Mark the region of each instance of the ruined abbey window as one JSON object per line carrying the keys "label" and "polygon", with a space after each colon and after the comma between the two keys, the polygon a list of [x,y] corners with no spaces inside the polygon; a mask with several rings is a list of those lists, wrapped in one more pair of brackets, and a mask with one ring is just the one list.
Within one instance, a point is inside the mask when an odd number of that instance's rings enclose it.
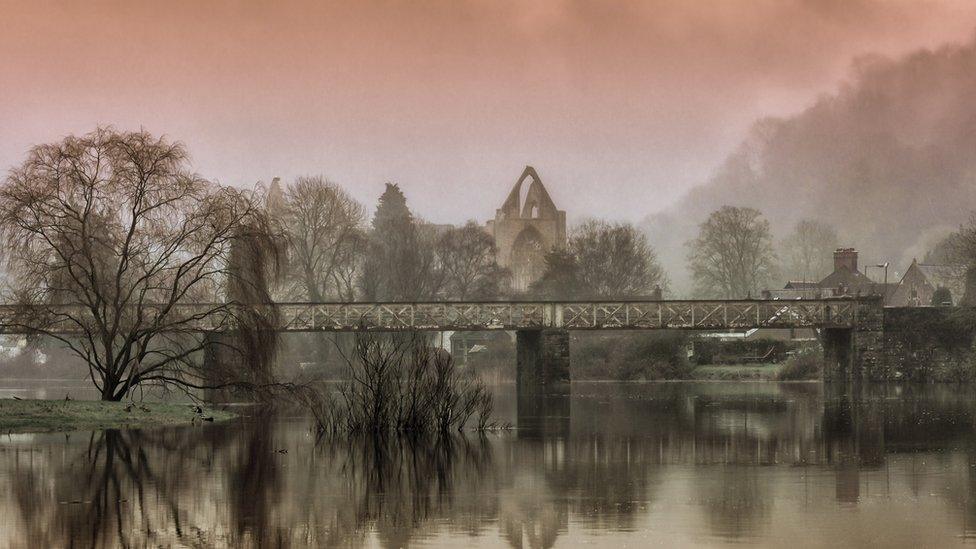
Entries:
{"label": "ruined abbey window", "polygon": [[545,270],[545,255],[546,251],[542,237],[534,227],[528,227],[518,235],[513,246],[511,265],[514,289],[518,291],[524,291],[536,280],[542,276]]}

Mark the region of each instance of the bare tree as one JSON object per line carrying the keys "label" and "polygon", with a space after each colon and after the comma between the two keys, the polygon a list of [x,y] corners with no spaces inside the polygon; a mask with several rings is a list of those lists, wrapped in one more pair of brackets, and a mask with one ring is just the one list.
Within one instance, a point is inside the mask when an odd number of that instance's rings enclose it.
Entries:
{"label": "bare tree", "polygon": [[365,247],[365,234],[363,228],[366,213],[362,206],[337,185],[319,176],[299,178],[285,190],[284,223],[288,254],[288,278],[291,282],[289,295],[301,300],[318,301],[335,298],[346,301],[355,299],[355,278],[361,254]]}
{"label": "bare tree", "polygon": [[640,297],[650,294],[656,286],[666,286],[666,278],[654,252],[647,242],[646,236],[632,225],[590,220],[583,223],[574,229],[568,244],[569,251],[575,256],[577,264],[577,275],[581,286],[589,296],[607,298]]}
{"label": "bare tree", "polygon": [[210,385],[197,360],[207,338],[200,330],[201,324],[220,330],[236,326],[246,305],[227,298],[227,288],[242,276],[230,256],[243,227],[256,227],[260,211],[248,193],[214,185],[187,170],[187,155],[182,145],[142,132],[125,134],[102,128],[86,135],[32,148],[25,162],[10,173],[0,191],[0,228],[6,241],[7,299],[16,298],[25,313],[13,321],[19,328],[56,338],[87,363],[90,377],[104,400],[120,400],[139,384],[152,383],[192,388]]}
{"label": "bare tree", "polygon": [[943,265],[942,276],[962,281],[963,293],[958,304],[969,307],[976,306],[976,214],[974,214],[967,223],[938,242],[935,247],[926,254],[923,262]]}
{"label": "bare tree", "polygon": [[436,253],[444,278],[444,286],[442,293],[447,297],[460,300],[475,299],[495,299],[509,278],[508,272],[497,264],[494,240],[483,228],[472,221],[462,227],[449,229],[440,235],[436,244]]}
{"label": "bare tree", "polygon": [[590,220],[579,225],[572,231],[566,250],[552,250],[546,257],[547,268],[542,278],[532,289],[552,298],[607,298],[612,299],[646,297],[657,288],[667,286],[667,278],[644,234],[629,224],[614,224],[603,221]]}
{"label": "bare tree", "polygon": [[756,297],[771,277],[775,258],[769,224],[758,210],[742,207],[724,206],[711,214],[705,222],[701,224],[698,237],[689,243],[690,252],[688,257],[691,271],[697,286],[697,293],[704,297],[741,298],[751,296]]}
{"label": "bare tree", "polygon": [[802,219],[796,223],[792,232],[781,243],[780,247],[786,274],[791,280],[816,281],[829,274],[832,264],[832,253],[837,248],[838,236],[835,230],[831,226],[819,221],[811,219]]}

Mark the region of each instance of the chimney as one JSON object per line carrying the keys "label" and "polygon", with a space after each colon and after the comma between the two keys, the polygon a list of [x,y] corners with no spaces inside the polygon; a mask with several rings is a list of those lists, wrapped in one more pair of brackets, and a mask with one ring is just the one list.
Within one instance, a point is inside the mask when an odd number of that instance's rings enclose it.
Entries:
{"label": "chimney", "polygon": [[838,271],[843,268],[853,273],[858,271],[858,253],[856,249],[852,248],[837,248],[834,253],[834,270]]}

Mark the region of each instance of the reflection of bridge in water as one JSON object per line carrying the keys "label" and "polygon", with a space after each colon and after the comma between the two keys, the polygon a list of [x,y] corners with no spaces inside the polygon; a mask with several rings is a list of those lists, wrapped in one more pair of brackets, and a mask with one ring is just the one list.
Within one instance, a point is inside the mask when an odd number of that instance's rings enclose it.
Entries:
{"label": "reflection of bridge in water", "polygon": [[[782,540],[814,540],[800,545],[827,546],[848,531],[864,532],[878,546],[953,546],[976,534],[976,408],[969,388],[949,385],[868,385],[857,389],[806,383],[692,383],[628,384],[580,383],[571,398],[562,398],[552,422],[534,431],[432,440],[413,438],[317,440],[308,434],[308,424],[286,414],[282,417],[259,414],[244,421],[183,428],[130,430],[4,438],[0,469],[10,477],[10,490],[0,498],[0,547],[59,547],[80,539],[96,546],[229,546],[239,547],[368,546],[376,539],[397,547],[440,541],[442,545],[540,547],[591,543],[671,546],[678,534],[705,546],[720,543],[782,545]],[[507,389],[496,401],[502,418],[516,418],[517,396]]]}
{"label": "reflection of bridge in water", "polygon": [[[735,330],[771,328],[811,328],[819,330],[828,362],[835,365],[826,372],[827,377],[842,377],[878,361],[883,327],[883,311],[880,299],[840,297],[821,299],[777,300],[703,300],[539,301],[340,303],[274,303],[278,315],[280,332],[368,332],[509,330],[517,333],[517,374],[520,388],[536,390],[555,389],[569,381],[569,330]],[[199,332],[224,332],[233,331],[232,310],[224,314],[212,314],[227,306],[218,304],[178,305],[164,312],[147,305],[138,312],[145,317],[168,315],[169,322],[187,320],[183,325]],[[76,319],[88,314],[82,307],[50,308],[50,316],[63,319],[52,324],[48,331],[66,333],[79,324]],[[0,306],[0,332],[21,333],[14,318],[23,311],[11,306]]]}

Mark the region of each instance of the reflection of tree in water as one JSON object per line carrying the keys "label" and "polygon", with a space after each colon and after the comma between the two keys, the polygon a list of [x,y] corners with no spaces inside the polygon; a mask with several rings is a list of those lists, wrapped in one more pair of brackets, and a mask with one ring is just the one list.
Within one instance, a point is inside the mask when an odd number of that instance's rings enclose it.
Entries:
{"label": "reflection of tree in water", "polygon": [[492,451],[485,438],[470,439],[462,436],[437,436],[433,437],[365,437],[339,442],[323,442],[318,451],[327,464],[324,470],[332,479],[341,479],[340,483],[331,487],[338,504],[334,509],[322,542],[328,545],[347,544],[357,541],[364,542],[367,530],[375,530],[381,543],[388,547],[403,547],[416,536],[429,533],[431,520],[450,518],[455,527],[476,534],[483,526],[484,519],[497,515],[494,484],[490,484],[492,467]]}
{"label": "reflection of tree in water", "polygon": [[[448,518],[454,530],[477,536],[498,514],[490,446],[486,440],[455,437],[424,439],[399,438],[361,439],[312,446],[304,429],[285,429],[265,415],[229,426],[98,432],[79,445],[78,434],[64,444],[32,444],[23,454],[0,453],[11,480],[11,490],[0,503],[13,506],[17,527],[0,537],[0,546],[9,541],[16,547],[117,547],[168,546],[285,547],[366,545],[372,531],[385,546],[402,546],[417,536],[431,534]],[[289,447],[291,454],[277,451]]]}
{"label": "reflection of tree in water", "polygon": [[[14,488],[16,505],[25,534],[18,537],[24,547],[55,546],[99,547],[165,545],[174,537],[182,538],[195,528],[185,523],[181,504],[196,487],[184,477],[204,465],[189,451],[207,442],[200,429],[165,430],[127,431],[109,430],[93,433],[81,452],[73,453],[60,447],[35,449],[31,465],[22,469],[17,462]],[[159,451],[168,455],[167,467],[154,470]]]}
{"label": "reflection of tree in water", "polygon": [[617,437],[600,434],[594,434],[587,436],[577,436],[570,440],[568,451],[570,455],[566,470],[559,476],[554,475],[553,482],[563,486],[572,497],[570,501],[573,513],[586,519],[588,528],[604,530],[627,530],[635,528],[635,518],[641,511],[641,506],[657,499],[652,487],[656,487],[662,470],[656,464],[656,455],[659,448],[656,440],[638,437]]}
{"label": "reflection of tree in water", "polygon": [[[658,492],[679,485],[697,504],[704,530],[729,541],[762,534],[770,518],[772,497],[785,478],[774,468],[799,465],[834,472],[836,494],[823,474],[811,493],[857,504],[871,491],[859,493],[859,487],[894,459],[893,475],[918,461],[920,474],[891,476],[892,494],[903,484],[911,494],[940,493],[968,534],[976,528],[975,406],[969,392],[932,387],[856,395],[820,395],[814,386],[764,386],[762,392],[738,385],[719,391],[678,391],[670,385],[651,397],[590,398],[573,402],[571,425],[525,437],[507,433],[486,438],[363,438],[315,443],[304,422],[262,416],[224,425],[29,437],[0,445],[0,465],[9,489],[0,493],[0,547],[200,546],[209,547],[403,546],[434,536],[499,536],[512,547],[551,547],[565,536],[571,522],[576,533],[635,529],[654,504],[667,505]],[[925,475],[935,467],[946,475]]]}
{"label": "reflection of tree in water", "polygon": [[[274,537],[267,525],[270,509],[268,492],[276,488],[273,478],[264,472],[273,455],[253,448],[267,438],[267,430],[258,425],[243,430],[218,427],[94,431],[86,444],[78,445],[69,439],[62,445],[32,447],[29,466],[16,459],[12,466],[14,501],[24,534],[15,537],[23,547],[128,547],[186,545],[212,546],[217,542],[238,547],[257,546]],[[224,451],[235,442],[241,443],[238,459],[231,459],[232,453]],[[229,470],[228,485],[225,489],[215,470]],[[224,490],[230,491],[229,505],[220,505]],[[237,529],[225,526],[232,521]],[[214,463],[222,459],[230,463]]]}
{"label": "reflection of tree in water", "polygon": [[503,485],[499,491],[499,521],[504,538],[514,547],[550,548],[568,528],[571,516],[584,530],[601,531],[629,530],[636,528],[636,518],[646,511],[646,504],[657,499],[653,488],[659,484],[661,469],[657,464],[658,441],[645,437],[590,433],[574,436],[541,436],[533,438],[522,438],[512,441],[513,447],[497,452],[513,460],[498,459],[497,467]]}
{"label": "reflection of tree in water", "polygon": [[281,482],[279,470],[274,461],[275,451],[272,416],[266,413],[257,416],[245,426],[247,435],[243,437],[235,452],[228,452],[229,468],[226,481],[233,529],[232,540],[235,546],[272,547],[285,547],[288,536],[287,525],[273,523],[273,516],[281,494]]}
{"label": "reflection of tree in water", "polygon": [[733,466],[704,470],[693,476],[693,484],[698,495],[699,503],[703,508],[712,535],[726,539],[738,539],[757,535],[769,517],[772,506],[772,489],[767,483],[769,477],[763,476],[755,467],[743,467]]}

